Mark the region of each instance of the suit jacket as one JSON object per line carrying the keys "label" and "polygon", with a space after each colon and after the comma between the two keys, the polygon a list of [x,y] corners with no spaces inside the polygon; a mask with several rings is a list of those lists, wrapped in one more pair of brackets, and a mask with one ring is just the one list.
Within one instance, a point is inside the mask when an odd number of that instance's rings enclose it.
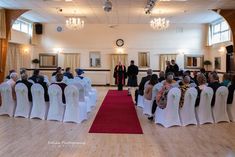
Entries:
{"label": "suit jacket", "polygon": [[215,98],[217,89],[222,85],[218,82],[214,82],[212,83],[211,83],[207,86],[212,88],[214,92],[213,97],[211,103],[212,108],[213,107],[215,103]]}
{"label": "suit jacket", "polygon": [[151,75],[147,75],[149,76],[146,76],[142,78],[140,83],[139,86],[139,94],[143,96],[144,94],[144,87],[145,83],[151,79]]}

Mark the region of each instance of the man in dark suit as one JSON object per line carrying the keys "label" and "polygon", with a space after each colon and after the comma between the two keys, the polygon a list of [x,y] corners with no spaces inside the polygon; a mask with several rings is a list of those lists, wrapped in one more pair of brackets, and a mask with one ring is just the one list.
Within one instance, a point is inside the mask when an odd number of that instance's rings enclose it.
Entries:
{"label": "man in dark suit", "polygon": [[138,86],[137,81],[137,77],[139,70],[137,66],[135,65],[134,64],[134,60],[131,60],[130,65],[128,68],[127,72],[128,80],[127,84],[128,88],[128,95],[131,95],[130,87],[136,87]]}
{"label": "man in dark suit", "polygon": [[63,74],[65,76],[69,78],[67,79],[73,79],[74,77],[72,73],[70,72],[71,68],[69,67],[68,66]]}
{"label": "man in dark suit", "polygon": [[152,73],[152,69],[148,69],[147,72],[147,76],[144,77],[143,76],[139,85],[139,89],[135,91],[135,101],[137,105],[137,103],[139,93],[142,97],[144,94],[144,87],[145,83],[151,79]]}
{"label": "man in dark suit", "polygon": [[177,75],[179,71],[179,67],[176,63],[175,60],[172,59],[171,62],[172,66],[171,64],[172,68],[172,72],[176,75]]}
{"label": "man in dark suit", "polygon": [[209,75],[210,82],[208,86],[209,87],[211,87],[212,88],[214,92],[213,97],[211,102],[211,106],[213,107],[215,103],[215,98],[217,89],[222,85],[219,83],[219,75],[218,77],[217,73],[214,72]]}

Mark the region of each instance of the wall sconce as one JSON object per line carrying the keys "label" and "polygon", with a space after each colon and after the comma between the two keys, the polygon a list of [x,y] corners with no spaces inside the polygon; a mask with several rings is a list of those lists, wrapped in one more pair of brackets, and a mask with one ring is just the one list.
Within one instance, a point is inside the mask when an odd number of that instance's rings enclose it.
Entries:
{"label": "wall sconce", "polygon": [[29,53],[29,49],[28,48],[24,48],[23,52],[24,54],[28,54]]}
{"label": "wall sconce", "polygon": [[64,50],[61,48],[55,48],[53,49],[54,53],[60,53]]}
{"label": "wall sconce", "polygon": [[117,50],[116,50],[118,54],[123,54],[124,53],[124,49],[122,48],[117,48]]}
{"label": "wall sconce", "polygon": [[222,54],[224,53],[226,49],[225,46],[221,46],[218,51]]}

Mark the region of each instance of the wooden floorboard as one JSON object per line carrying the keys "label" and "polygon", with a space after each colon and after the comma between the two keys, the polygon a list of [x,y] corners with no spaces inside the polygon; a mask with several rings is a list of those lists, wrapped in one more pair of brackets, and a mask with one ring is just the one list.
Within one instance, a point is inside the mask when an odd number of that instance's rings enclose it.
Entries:
{"label": "wooden floorboard", "polygon": [[68,123],[64,123],[53,121],[44,121],[36,119],[14,118],[10,118],[6,116],[0,116],[0,157],[192,157],[231,157],[235,156],[235,123],[229,123],[211,124],[196,126],[165,128],[148,121],[146,117],[142,113],[141,109],[137,107],[137,113],[144,133],[143,135],[123,134],[90,134],[88,132],[98,110],[108,90],[115,88],[103,87],[96,87],[98,92],[99,98],[97,105],[88,116],[90,118],[81,124]]}

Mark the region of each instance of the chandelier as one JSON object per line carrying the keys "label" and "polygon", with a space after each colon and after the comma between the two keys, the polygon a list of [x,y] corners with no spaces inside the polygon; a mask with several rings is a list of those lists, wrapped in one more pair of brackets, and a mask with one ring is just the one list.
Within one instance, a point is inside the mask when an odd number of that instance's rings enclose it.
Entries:
{"label": "chandelier", "polygon": [[82,30],[80,29],[84,28],[84,21],[82,20],[78,17],[71,17],[67,19],[66,22],[66,26],[68,29],[75,30]]}
{"label": "chandelier", "polygon": [[150,25],[153,29],[158,30],[164,30],[168,28],[169,26],[169,22],[170,24],[169,20],[168,20],[165,18],[155,18],[150,21]]}

